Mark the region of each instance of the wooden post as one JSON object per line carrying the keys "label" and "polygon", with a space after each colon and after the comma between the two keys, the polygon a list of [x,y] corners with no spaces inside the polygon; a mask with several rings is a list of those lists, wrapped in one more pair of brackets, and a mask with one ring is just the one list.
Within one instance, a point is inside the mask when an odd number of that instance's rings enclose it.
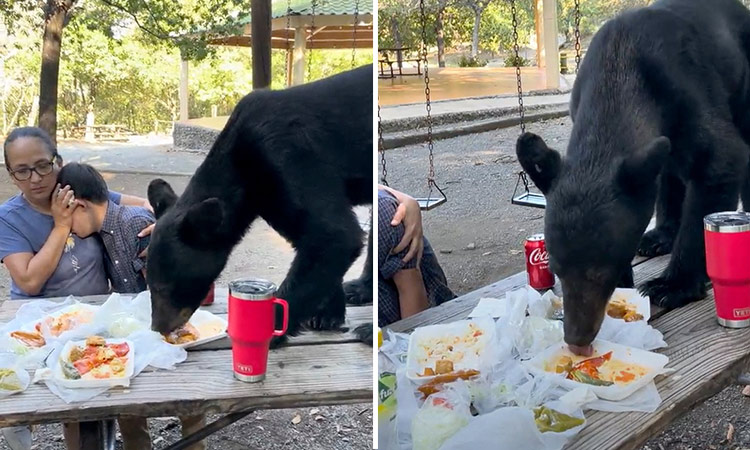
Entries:
{"label": "wooden post", "polygon": [[295,28],[295,39],[293,53],[293,58],[292,85],[298,85],[304,83],[305,77],[306,30],[305,27]]}
{"label": "wooden post", "polygon": [[533,0],[534,14],[534,20],[537,46],[536,50],[537,66],[539,68],[545,67],[544,62],[544,30],[542,10],[543,9],[542,0]]}
{"label": "wooden post", "polygon": [[217,105],[212,105],[211,108],[211,117],[217,117],[218,115],[218,109]]}
{"label": "wooden post", "polygon": [[86,116],[86,125],[84,139],[87,142],[95,142],[95,129],[94,131],[95,118],[93,108],[89,105],[89,110]]}
{"label": "wooden post", "polygon": [[559,89],[560,85],[559,55],[559,51],[557,39],[558,32],[557,23],[557,0],[543,0],[543,21],[545,73],[546,85],[546,89]]}
{"label": "wooden post", "polygon": [[251,0],[251,20],[252,54],[253,89],[268,88],[271,83],[271,0]]}
{"label": "wooden post", "polygon": [[189,116],[188,111],[188,74],[189,62],[186,60],[182,60],[180,77],[179,100],[180,104],[179,108],[180,116],[180,121],[184,121],[188,120]]}
{"label": "wooden post", "polygon": [[286,54],[286,63],[287,67],[286,74],[286,78],[285,82],[287,87],[292,86],[293,66],[293,50],[287,49]]}

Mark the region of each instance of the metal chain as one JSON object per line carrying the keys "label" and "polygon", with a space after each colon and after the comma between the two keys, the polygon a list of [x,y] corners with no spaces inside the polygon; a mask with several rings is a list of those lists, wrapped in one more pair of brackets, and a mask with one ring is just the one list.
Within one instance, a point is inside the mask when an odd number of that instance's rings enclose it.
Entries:
{"label": "metal chain", "polygon": [[427,114],[426,116],[427,128],[427,138],[429,154],[429,169],[427,181],[429,186],[427,187],[431,189],[435,177],[434,168],[434,157],[433,153],[434,149],[432,134],[431,102],[430,97],[429,76],[427,56],[427,37],[426,26],[427,20],[426,16],[424,0],[420,0],[419,4],[421,20],[422,49],[422,57],[424,65],[424,71],[425,97],[426,101],[425,105]]}
{"label": "metal chain", "polygon": [[309,51],[307,57],[307,82],[312,81],[311,67],[312,53],[312,45],[314,41],[315,27],[315,16],[316,12],[317,0],[312,0],[311,20],[310,33],[311,33],[309,41]]}
{"label": "metal chain", "polygon": [[380,104],[378,100],[378,110],[377,114],[378,122],[378,147],[381,159],[381,166],[382,170],[381,183],[388,187],[387,176],[387,171],[385,155],[384,143],[382,127],[381,110]]}
{"label": "metal chain", "polygon": [[359,6],[360,0],[356,0],[355,3],[354,17],[353,40],[352,49],[351,66],[352,70],[355,66],[356,47],[357,41],[357,27],[359,19]]}
{"label": "metal chain", "polygon": [[579,69],[581,58],[581,51],[580,28],[580,20],[581,16],[580,9],[580,0],[575,0],[574,5],[575,27],[575,47],[576,55],[575,59],[576,63],[576,75]]}
{"label": "metal chain", "polygon": [[292,57],[290,54],[290,49],[289,42],[290,38],[291,20],[292,9],[291,8],[291,0],[287,0],[287,9],[286,32],[286,55],[285,74],[285,78],[284,82],[286,86],[285,87],[289,85],[290,77],[290,64]]}
{"label": "metal chain", "polygon": [[517,83],[519,114],[521,132],[525,133],[525,115],[523,99],[522,85],[519,50],[519,42],[518,25],[516,5],[515,0],[510,0],[511,7],[512,19],[513,35],[514,43],[515,63]]}

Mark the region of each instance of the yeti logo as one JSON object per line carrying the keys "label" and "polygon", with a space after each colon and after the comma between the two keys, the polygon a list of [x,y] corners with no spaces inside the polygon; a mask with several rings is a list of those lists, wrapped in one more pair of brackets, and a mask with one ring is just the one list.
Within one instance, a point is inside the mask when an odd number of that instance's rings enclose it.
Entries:
{"label": "yeti logo", "polygon": [[549,261],[549,255],[547,251],[540,248],[536,248],[529,254],[529,263],[534,266],[541,265],[547,265]]}
{"label": "yeti logo", "polygon": [[734,309],[733,311],[733,315],[735,318],[739,318],[744,319],[749,317],[750,315],[750,307],[748,308]]}
{"label": "yeti logo", "polygon": [[236,371],[239,372],[243,372],[252,373],[253,371],[253,366],[251,365],[247,365],[238,363],[237,365],[236,363]]}

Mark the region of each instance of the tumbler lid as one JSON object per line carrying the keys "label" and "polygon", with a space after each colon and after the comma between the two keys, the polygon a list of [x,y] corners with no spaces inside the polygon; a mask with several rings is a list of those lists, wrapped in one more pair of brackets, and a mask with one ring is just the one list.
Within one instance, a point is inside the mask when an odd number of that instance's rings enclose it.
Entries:
{"label": "tumbler lid", "polygon": [[707,215],[704,219],[704,229],[711,232],[728,233],[746,232],[750,231],[750,213],[733,211],[728,211],[726,212],[719,212]]}
{"label": "tumbler lid", "polygon": [[269,281],[261,279],[255,279],[250,278],[235,280],[229,283],[229,293],[232,297],[243,300],[267,300],[273,297],[277,288],[275,284]]}

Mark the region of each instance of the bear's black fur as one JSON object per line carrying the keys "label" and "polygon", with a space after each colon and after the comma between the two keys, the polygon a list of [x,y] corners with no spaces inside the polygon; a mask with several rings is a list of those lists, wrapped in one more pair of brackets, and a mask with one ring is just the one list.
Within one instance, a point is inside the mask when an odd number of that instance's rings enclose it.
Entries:
{"label": "bear's black fur", "polygon": [[[570,108],[574,124],[565,160],[536,136],[527,132],[518,139],[517,152],[521,165],[547,197],[545,232],[551,267],[561,279],[564,296],[566,343],[579,346],[588,345],[598,333],[609,296],[617,285],[633,286],[631,262],[637,251],[644,255],[673,254],[665,273],[640,287],[653,303],[671,309],[705,297],[707,281],[702,218],[712,212],[736,209],[741,191],[744,205],[750,205],[750,191],[746,185],[750,148],[750,13],[738,0],[661,0],[648,7],[628,12],[606,23],[593,39],[573,89]],[[643,235],[655,208],[657,228]]]}
{"label": "bear's black fur", "polygon": [[[361,252],[363,232],[351,207],[373,203],[372,107],[373,103],[373,66],[365,66],[315,82],[278,91],[262,90],[251,93],[240,101],[205,159],[179,199],[164,180],[151,181],[148,196],[158,218],[149,248],[147,265],[153,312],[152,329],[165,333],[183,324],[197,308],[213,282],[223,269],[232,250],[255,219],[261,217],[294,246],[297,255],[276,296],[289,301],[289,323],[287,335],[296,335],[304,324],[316,329],[340,329],[344,322],[346,301],[342,283],[344,274]],[[364,342],[372,343],[372,323],[355,331]],[[372,299],[372,284],[368,282],[362,295]]]}

